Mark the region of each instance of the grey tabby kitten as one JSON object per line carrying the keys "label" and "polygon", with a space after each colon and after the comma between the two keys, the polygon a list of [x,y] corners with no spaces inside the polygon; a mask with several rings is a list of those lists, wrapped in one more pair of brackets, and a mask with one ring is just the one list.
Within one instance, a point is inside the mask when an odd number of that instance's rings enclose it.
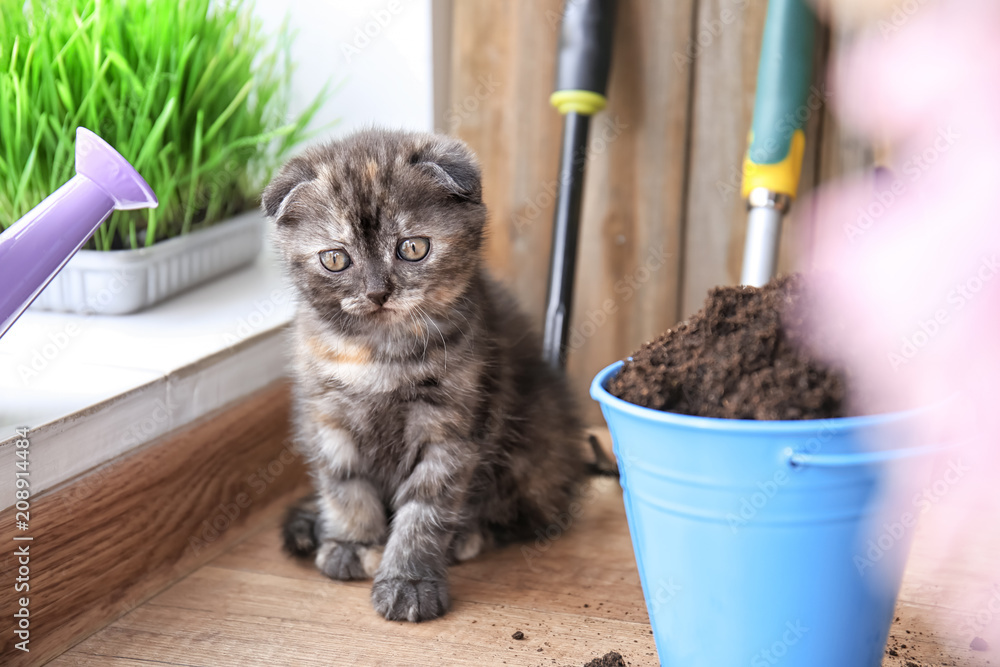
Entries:
{"label": "grey tabby kitten", "polygon": [[486,275],[481,254],[486,220],[478,163],[467,147],[456,139],[426,134],[368,130],[311,150],[287,163],[263,194],[263,210],[276,221],[276,239],[300,302],[295,324],[294,405],[297,444],[310,462],[316,496],[290,510],[284,529],[287,549],[300,556],[315,555],[316,566],[329,577],[340,580],[373,577],[372,602],[386,619],[420,621],[441,616],[449,605],[446,566],[474,556],[485,546],[527,537],[552,524],[566,511],[584,476],[581,428],[561,377],[541,362],[539,341],[512,298]]}

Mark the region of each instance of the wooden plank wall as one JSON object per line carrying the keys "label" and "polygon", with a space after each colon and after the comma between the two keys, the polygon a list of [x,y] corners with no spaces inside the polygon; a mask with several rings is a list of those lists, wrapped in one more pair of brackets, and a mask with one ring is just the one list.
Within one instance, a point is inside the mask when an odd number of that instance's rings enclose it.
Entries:
{"label": "wooden plank wall", "polygon": [[[744,238],[745,208],[738,194],[741,164],[752,113],[757,62],[767,0],[619,0],[608,106],[592,123],[568,373],[591,422],[600,421],[599,412],[586,396],[589,381],[598,370],[697,310],[711,286],[737,282]],[[452,9],[450,102],[442,129],[463,138],[480,155],[485,175],[485,196],[491,212],[491,238],[486,252],[493,271],[511,287],[541,328],[561,134],[561,118],[547,103],[552,87],[562,1],[455,0]],[[843,168],[861,166],[867,154],[831,128],[825,108],[809,110],[803,191],[808,193],[820,174],[827,180]],[[782,270],[794,268],[810,238],[794,206],[782,243]],[[828,40],[824,30],[818,42],[816,105],[826,96],[823,78]],[[824,154],[826,144],[848,157]]]}

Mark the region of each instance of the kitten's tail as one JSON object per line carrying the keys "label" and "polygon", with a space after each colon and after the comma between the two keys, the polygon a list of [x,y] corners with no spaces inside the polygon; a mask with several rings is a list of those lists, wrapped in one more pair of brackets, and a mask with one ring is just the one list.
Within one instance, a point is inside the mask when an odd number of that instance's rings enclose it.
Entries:
{"label": "kitten's tail", "polygon": [[619,472],[616,463],[608,457],[597,438],[592,434],[588,436],[588,440],[594,455],[595,460],[586,464],[587,474],[592,475],[619,477]]}
{"label": "kitten's tail", "polygon": [[318,546],[318,540],[316,534],[316,526],[318,515],[317,495],[313,494],[302,498],[288,508],[283,524],[283,542],[284,550],[292,556],[305,558],[314,555]]}

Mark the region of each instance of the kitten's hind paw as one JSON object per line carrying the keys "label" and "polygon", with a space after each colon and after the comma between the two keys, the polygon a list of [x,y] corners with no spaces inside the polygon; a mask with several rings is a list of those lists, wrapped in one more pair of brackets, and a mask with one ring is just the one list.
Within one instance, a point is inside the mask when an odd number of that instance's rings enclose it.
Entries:
{"label": "kitten's hind paw", "polygon": [[375,581],[372,590],[372,600],[375,610],[388,620],[404,620],[412,622],[427,621],[441,616],[447,611],[449,604],[448,585],[445,579],[419,579],[387,578]]}
{"label": "kitten's hind paw", "polygon": [[307,496],[289,508],[284,519],[282,532],[284,550],[291,555],[297,557],[309,557],[316,551],[318,544],[316,533],[316,523],[318,515],[315,505],[315,500],[314,496]]}
{"label": "kitten's hind paw", "polygon": [[[370,548],[355,544],[329,541],[322,544],[317,552],[315,561],[318,569],[325,575],[336,580],[357,580],[370,578],[377,567],[381,556],[381,548]],[[374,563],[367,563],[371,559]],[[378,558],[369,558],[376,555]]]}

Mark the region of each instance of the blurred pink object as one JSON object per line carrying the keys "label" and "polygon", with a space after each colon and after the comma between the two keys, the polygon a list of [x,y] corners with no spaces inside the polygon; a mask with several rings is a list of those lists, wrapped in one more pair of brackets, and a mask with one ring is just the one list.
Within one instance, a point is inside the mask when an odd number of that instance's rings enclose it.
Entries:
{"label": "blurred pink object", "polygon": [[[873,184],[871,178],[825,188],[816,201],[815,268],[831,272],[816,282],[818,321],[848,323],[827,353],[848,363],[864,394],[886,398],[892,405],[915,406],[946,402],[947,408],[929,425],[947,442],[974,440],[977,445],[960,454],[962,474],[932,488],[924,521],[942,558],[976,549],[976,536],[1000,523],[997,513],[1000,460],[1000,170],[1000,3],[978,0],[925,3],[906,23],[887,35],[877,29],[855,45],[835,70],[835,96],[842,121],[862,134],[891,143],[894,171]],[[986,628],[970,622],[967,634],[977,633],[998,643],[1000,613]],[[976,593],[956,602],[967,611],[981,607]],[[1000,580],[1000,553],[992,555],[993,581]],[[983,581],[983,599],[988,599],[988,579]],[[831,340],[829,329],[816,338]]]}

